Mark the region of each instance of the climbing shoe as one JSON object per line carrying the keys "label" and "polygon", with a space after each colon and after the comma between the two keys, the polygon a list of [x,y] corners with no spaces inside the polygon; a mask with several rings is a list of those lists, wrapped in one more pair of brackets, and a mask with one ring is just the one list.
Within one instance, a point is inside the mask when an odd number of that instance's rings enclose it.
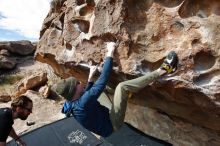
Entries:
{"label": "climbing shoe", "polygon": [[164,70],[169,74],[170,74],[174,73],[177,69],[178,62],[178,58],[177,54],[173,51],[169,52],[169,53],[162,64],[160,68]]}

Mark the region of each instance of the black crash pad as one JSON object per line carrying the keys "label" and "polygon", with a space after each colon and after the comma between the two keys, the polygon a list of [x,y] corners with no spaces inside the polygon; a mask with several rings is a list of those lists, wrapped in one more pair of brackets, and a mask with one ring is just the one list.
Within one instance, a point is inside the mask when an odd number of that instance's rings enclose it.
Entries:
{"label": "black crash pad", "polygon": [[[86,129],[81,126],[73,117],[69,117],[71,118],[66,118],[44,126],[35,130],[29,132],[21,136],[21,138],[25,141],[28,146],[98,146],[96,145],[103,146],[113,146],[107,142],[103,139],[101,140],[96,137],[90,132]],[[16,142],[13,140],[9,142],[8,141],[7,146],[16,146]]]}
{"label": "black crash pad", "polygon": [[[106,138],[102,138],[102,137],[99,139],[95,136],[89,131],[81,126],[73,117],[69,117],[71,118],[65,118],[39,128],[22,135],[21,138],[26,142],[28,146],[172,146],[171,144],[161,140],[145,134],[142,132],[136,129],[126,122],[119,131],[115,132],[110,136]],[[11,141],[7,143],[7,146],[16,146],[16,142],[12,139]]]}
{"label": "black crash pad", "polygon": [[135,128],[129,124],[128,123],[124,123],[124,124],[120,130],[114,133],[110,136],[104,139],[106,140],[115,146],[171,146],[173,145],[169,143],[151,136],[147,135],[141,131]]}

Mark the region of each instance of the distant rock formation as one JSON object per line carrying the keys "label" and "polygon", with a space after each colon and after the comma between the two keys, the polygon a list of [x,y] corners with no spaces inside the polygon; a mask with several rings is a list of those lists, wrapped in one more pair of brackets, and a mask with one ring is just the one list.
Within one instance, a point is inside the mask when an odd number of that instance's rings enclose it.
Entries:
{"label": "distant rock formation", "polygon": [[20,58],[16,55],[26,56],[32,54],[36,49],[36,44],[33,44],[29,41],[6,41],[4,42],[0,42],[0,69],[11,69],[15,68],[15,67],[17,63],[17,58]]}
{"label": "distant rock formation", "polygon": [[[44,21],[40,34],[40,39],[35,56],[38,61],[51,65],[55,73],[61,77],[65,78],[72,75],[85,82],[89,71],[79,65],[82,63],[87,64],[91,62],[98,64],[102,63],[104,58],[106,41],[117,41],[119,44],[115,56],[115,71],[110,80],[110,86],[113,88],[121,81],[142,75],[159,67],[167,53],[172,50],[176,51],[179,57],[180,64],[177,73],[173,76],[164,77],[154,84],[150,85],[130,100],[131,103],[144,107],[146,106],[151,107],[169,115],[170,117],[183,119],[189,122],[220,132],[220,66],[219,60],[220,34],[220,1],[216,0],[118,0],[54,0],[51,4],[51,9]],[[143,116],[139,116],[142,108],[131,111],[132,115],[136,117],[138,124],[136,127],[141,128],[146,127],[147,120]],[[133,122],[132,116],[126,120]]]}
{"label": "distant rock formation", "polygon": [[35,51],[36,50],[36,46],[35,46],[29,41],[25,41],[26,40],[22,41],[12,41],[4,42],[0,42],[0,47],[2,51],[3,49],[7,50],[12,53],[22,55],[29,55]]}

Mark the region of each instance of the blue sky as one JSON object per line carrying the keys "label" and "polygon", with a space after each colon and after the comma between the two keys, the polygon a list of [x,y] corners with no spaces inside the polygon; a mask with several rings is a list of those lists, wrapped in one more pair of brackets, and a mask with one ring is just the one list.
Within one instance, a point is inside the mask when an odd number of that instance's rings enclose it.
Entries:
{"label": "blue sky", "polygon": [[35,41],[38,39],[36,38],[26,37],[20,33],[18,33],[20,32],[15,30],[1,29],[0,27],[0,41],[5,41],[12,40],[10,41],[17,40],[26,40]]}
{"label": "blue sky", "polygon": [[44,19],[49,11],[50,5],[50,1],[52,0],[0,0],[0,41],[21,40],[26,40],[37,41],[39,37],[39,33]]}

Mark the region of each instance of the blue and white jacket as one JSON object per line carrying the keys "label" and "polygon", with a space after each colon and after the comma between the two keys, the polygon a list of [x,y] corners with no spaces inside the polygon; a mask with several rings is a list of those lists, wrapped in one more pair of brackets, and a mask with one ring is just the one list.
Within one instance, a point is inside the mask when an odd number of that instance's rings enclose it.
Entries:
{"label": "blue and white jacket", "polygon": [[65,101],[62,111],[67,116],[74,116],[77,121],[87,129],[91,131],[104,137],[106,137],[110,135],[113,131],[112,123],[111,123],[109,115],[109,111],[106,107],[101,105],[97,100],[100,95],[103,91],[106,85],[112,69],[113,63],[113,58],[111,57],[107,57],[104,64],[102,72],[100,76],[95,83],[91,82],[88,83],[84,93],[79,99],[72,101]]}

